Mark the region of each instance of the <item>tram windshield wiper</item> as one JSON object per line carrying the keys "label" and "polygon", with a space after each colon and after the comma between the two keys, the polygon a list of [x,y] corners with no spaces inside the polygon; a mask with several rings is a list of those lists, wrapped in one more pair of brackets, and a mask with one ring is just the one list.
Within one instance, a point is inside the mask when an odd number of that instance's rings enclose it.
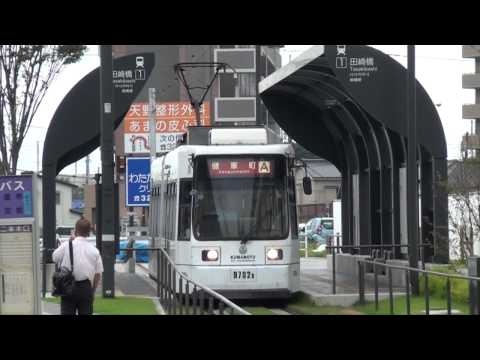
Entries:
{"label": "tram windshield wiper", "polygon": [[254,223],[253,227],[252,225],[249,232],[247,233],[249,234],[243,233],[241,237],[241,242],[239,242],[243,245],[246,244],[255,232],[256,232],[257,228],[257,223]]}

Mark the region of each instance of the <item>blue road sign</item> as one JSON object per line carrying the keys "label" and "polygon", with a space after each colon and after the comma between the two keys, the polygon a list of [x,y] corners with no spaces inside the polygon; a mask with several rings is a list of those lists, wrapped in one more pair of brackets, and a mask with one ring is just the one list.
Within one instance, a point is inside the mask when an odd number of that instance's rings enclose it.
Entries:
{"label": "blue road sign", "polygon": [[32,175],[27,175],[25,176],[0,176],[0,219],[23,218],[33,216],[32,191],[33,191],[32,180]]}
{"label": "blue road sign", "polygon": [[136,157],[134,158],[127,158],[126,163],[126,207],[148,207],[150,199],[150,158],[142,158]]}

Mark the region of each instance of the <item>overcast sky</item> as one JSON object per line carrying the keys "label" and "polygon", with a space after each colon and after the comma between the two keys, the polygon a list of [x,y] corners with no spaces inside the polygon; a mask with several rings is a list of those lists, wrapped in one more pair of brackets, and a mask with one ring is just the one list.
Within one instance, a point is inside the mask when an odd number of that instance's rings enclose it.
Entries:
{"label": "overcast sky", "polygon": [[[474,61],[470,59],[462,59],[462,45],[416,45],[416,74],[417,78],[429,94],[435,104],[442,104],[437,108],[441,118],[447,140],[448,152],[449,159],[459,158],[461,136],[471,129],[471,121],[462,119],[462,104],[474,103],[475,99],[474,90],[462,90],[462,73],[471,73],[475,71]],[[37,170],[36,151],[38,141],[40,150],[40,170],[44,139],[49,123],[56,109],[64,97],[77,82],[101,63],[98,54],[98,46],[90,46],[87,54],[79,63],[67,66],[57,78],[49,90],[33,121],[20,155],[18,168],[22,170]],[[371,45],[374,47],[390,55],[401,64],[407,66],[406,45]],[[287,45],[281,52],[283,65],[314,45]],[[95,173],[101,167],[99,150],[95,150],[91,155],[91,160],[90,174]],[[77,163],[77,174],[85,174],[85,158]],[[63,170],[61,174],[73,174],[76,166],[72,165]]]}

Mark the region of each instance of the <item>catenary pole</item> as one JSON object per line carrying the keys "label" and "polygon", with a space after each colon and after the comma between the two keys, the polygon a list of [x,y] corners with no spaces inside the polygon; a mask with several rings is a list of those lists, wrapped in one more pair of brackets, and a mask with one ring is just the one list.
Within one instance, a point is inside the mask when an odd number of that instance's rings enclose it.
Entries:
{"label": "catenary pole", "polygon": [[149,88],[149,133],[150,153],[150,157],[151,163],[155,159],[156,155],[156,123],[155,119],[156,109],[156,88]]}
{"label": "catenary pole", "polygon": [[[416,90],[415,67],[415,45],[407,45],[407,64],[408,68],[407,75],[407,115],[408,137],[407,174],[407,208],[408,230],[408,243],[409,247],[408,254],[410,267],[414,268],[418,268],[418,175],[416,126]],[[412,294],[419,295],[418,273],[412,273],[411,279],[412,287]]]}
{"label": "catenary pole", "polygon": [[112,45],[100,45],[101,67],[100,71],[101,75],[100,85],[101,107],[101,149],[102,171],[102,257],[104,268],[102,283],[102,291],[103,297],[111,298],[115,297],[114,275],[115,252],[114,243],[114,173],[113,150],[113,108],[112,59]]}

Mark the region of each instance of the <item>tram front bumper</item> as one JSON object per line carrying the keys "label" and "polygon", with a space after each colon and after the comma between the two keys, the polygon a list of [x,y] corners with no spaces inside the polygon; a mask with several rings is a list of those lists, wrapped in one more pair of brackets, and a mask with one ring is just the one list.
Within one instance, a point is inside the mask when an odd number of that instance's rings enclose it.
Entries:
{"label": "tram front bumper", "polygon": [[218,293],[226,297],[226,298],[235,300],[238,299],[289,299],[293,293],[288,289],[268,289],[246,290],[233,290],[213,289]]}
{"label": "tram front bumper", "polygon": [[[239,298],[243,299],[254,298],[287,298],[292,293],[299,291],[300,275],[300,269],[299,264],[286,264],[288,265],[262,266],[197,266],[190,269],[190,275],[192,279],[229,298]],[[248,278],[235,279],[235,275],[239,273],[249,273],[250,277]]]}

